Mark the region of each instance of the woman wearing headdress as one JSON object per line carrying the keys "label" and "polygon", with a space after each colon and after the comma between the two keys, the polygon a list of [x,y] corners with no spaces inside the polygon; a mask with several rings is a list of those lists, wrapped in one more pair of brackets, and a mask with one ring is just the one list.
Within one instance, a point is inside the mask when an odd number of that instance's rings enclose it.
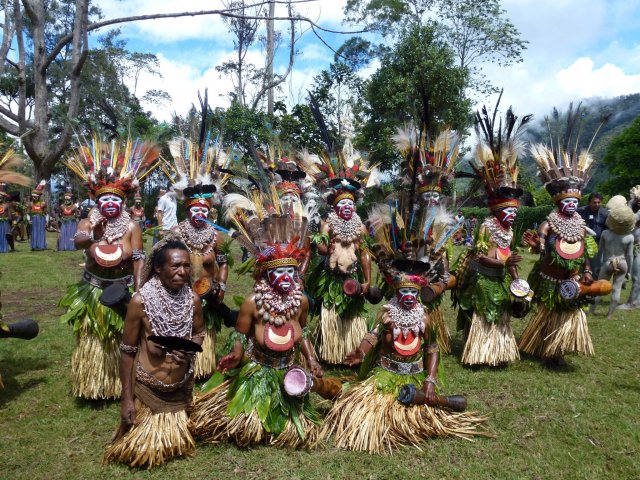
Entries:
{"label": "woman wearing headdress", "polygon": [[335,433],[335,445],[339,448],[372,453],[389,453],[398,447],[412,445],[418,447],[429,438],[455,436],[466,438],[484,433],[478,428],[484,420],[470,413],[462,413],[465,403],[464,398],[437,397],[437,385],[439,356],[435,333],[424,305],[420,301],[420,290],[429,285],[428,274],[430,264],[416,259],[425,242],[420,234],[410,234],[410,215],[401,215],[393,207],[389,218],[383,220],[381,210],[375,209],[371,225],[375,232],[373,249],[381,272],[393,291],[393,298],[382,308],[376,330],[375,347],[368,352],[362,364],[359,377],[363,381],[352,386],[338,398],[325,420],[319,442]]}
{"label": "woman wearing headdress", "polygon": [[141,230],[144,230],[146,218],[144,208],[142,204],[142,196],[138,190],[134,195],[134,204],[129,208],[129,213],[133,221],[135,221],[139,226]]}
{"label": "woman wearing headdress", "polygon": [[551,366],[565,365],[564,356],[570,352],[593,356],[594,350],[588,330],[586,314],[583,309],[586,288],[593,283],[590,259],[598,252],[595,240],[587,234],[585,222],[577,212],[582,189],[590,177],[590,172],[594,164],[594,158],[589,154],[588,149],[578,152],[576,136],[582,112],[579,106],[575,111],[570,107],[568,115],[568,125],[562,144],[547,146],[539,143],[531,147],[531,153],[538,167],[538,174],[557,206],[539,227],[537,235],[528,233],[523,237],[535,252],[539,252],[541,257],[530,274],[529,282],[535,293],[533,301],[537,310],[522,334],[519,343],[521,352],[542,358],[543,362]]}
{"label": "woman wearing headdress", "polygon": [[512,313],[510,283],[518,278],[517,265],[523,258],[513,251],[513,225],[515,221],[519,204],[518,198],[523,192],[517,185],[518,170],[517,158],[521,148],[520,135],[531,117],[527,115],[518,122],[510,107],[498,131],[494,131],[494,123],[484,106],[482,112],[476,112],[476,132],[479,139],[472,164],[475,175],[484,182],[491,214],[481,225],[473,248],[459,257],[454,273],[459,282],[452,292],[454,304],[458,306],[458,329],[463,329],[465,342],[462,358],[463,365],[480,365],[499,366],[519,360],[519,352],[510,321]]}
{"label": "woman wearing headdress", "polygon": [[95,197],[97,205],[90,212],[88,217],[79,223],[75,237],[76,248],[85,250],[85,268],[80,283],[70,286],[59,305],[67,310],[60,320],[73,327],[76,341],[71,363],[72,373],[73,395],[88,399],[119,398],[121,390],[119,376],[120,342],[124,321],[122,314],[100,303],[100,297],[106,287],[117,284],[126,289],[133,287],[138,290],[145,255],[140,228],[131,219],[125,208],[125,199],[139,186],[139,182],[155,168],[160,149],[139,140],[134,141],[129,140],[122,145],[116,142],[102,143],[95,134],[89,146],[80,146],[75,154],[64,162],[71,170],[86,182],[88,187]]}
{"label": "woman wearing headdress", "polygon": [[63,203],[60,207],[60,218],[61,224],[60,235],[58,241],[58,251],[71,251],[76,250],[74,240],[77,229],[77,224],[78,210],[72,201],[72,192],[70,187],[67,187],[64,195],[64,199]]}
{"label": "woman wearing headdress", "polygon": [[[323,373],[308,338],[307,320],[309,304],[301,289],[297,271],[301,259],[305,257],[304,242],[308,220],[283,213],[276,202],[270,205],[272,199],[254,195],[252,200],[235,195],[225,199],[226,217],[236,225],[238,232],[234,235],[255,257],[254,273],[256,281],[253,293],[247,297],[242,305],[231,339],[232,351],[218,362],[218,370],[227,373],[228,379],[195,399],[193,411],[190,418],[192,433],[206,441],[215,442],[229,438],[242,447],[263,443],[276,446],[293,448],[311,445],[317,435],[319,417],[304,390],[299,397],[285,392],[285,375],[302,354],[310,371],[304,374],[316,389],[323,385]],[[329,396],[335,395],[340,387],[339,383]]]}
{"label": "woman wearing headdress", "polygon": [[6,253],[14,250],[14,239],[11,232],[12,211],[10,203],[8,201],[9,196],[6,192],[7,183],[0,183],[0,253]]}
{"label": "woman wearing headdress", "polygon": [[227,157],[217,141],[215,145],[200,145],[194,141],[180,137],[172,140],[169,147],[174,161],[170,166],[175,176],[174,189],[183,200],[188,217],[172,229],[189,248],[191,263],[191,281],[195,292],[202,298],[206,335],[202,346],[203,351],[197,354],[194,365],[194,378],[207,378],[215,371],[216,332],[220,332],[222,321],[221,309],[225,309],[224,298],[228,273],[227,254],[223,234],[211,225],[210,219],[215,212],[214,207],[219,205],[223,195],[222,188],[230,176],[220,170],[226,167]]}
{"label": "woman wearing headdress", "polygon": [[33,251],[46,250],[47,248],[46,235],[46,220],[47,206],[42,197],[46,183],[43,179],[31,192],[31,200],[29,204],[29,212],[31,228],[31,248]]}

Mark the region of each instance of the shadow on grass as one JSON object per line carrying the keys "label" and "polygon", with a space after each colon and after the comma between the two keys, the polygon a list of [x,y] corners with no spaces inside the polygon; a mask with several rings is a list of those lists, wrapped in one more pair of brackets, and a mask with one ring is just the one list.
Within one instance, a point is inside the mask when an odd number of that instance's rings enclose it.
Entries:
{"label": "shadow on grass", "polygon": [[99,411],[104,410],[115,404],[119,404],[121,400],[117,399],[97,399],[95,400],[76,397],[74,399],[75,406],[81,409],[86,409],[90,410]]}
{"label": "shadow on grass", "polygon": [[48,373],[36,377],[30,378],[23,382],[19,382],[17,378],[22,375],[34,371],[45,370],[49,368],[49,363],[40,358],[36,358],[32,356],[23,356],[17,355],[10,357],[4,355],[0,364],[0,371],[5,388],[0,391],[0,407],[1,407],[26,393],[30,390],[47,381],[46,380]]}

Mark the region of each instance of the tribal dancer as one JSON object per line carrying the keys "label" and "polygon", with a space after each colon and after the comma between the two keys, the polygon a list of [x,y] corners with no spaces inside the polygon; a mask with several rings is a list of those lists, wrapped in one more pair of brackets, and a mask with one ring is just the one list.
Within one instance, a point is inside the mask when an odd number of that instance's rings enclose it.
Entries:
{"label": "tribal dancer", "polygon": [[46,203],[42,200],[42,196],[46,183],[43,179],[31,192],[31,201],[29,205],[30,220],[31,226],[31,251],[47,250],[46,233],[46,215],[47,207]]}
{"label": "tribal dancer", "polygon": [[[415,259],[424,242],[420,228],[413,235],[408,227],[411,215],[402,216],[394,209],[389,216],[391,221],[372,220],[371,225],[375,232],[373,251],[376,255],[381,273],[392,288],[395,296],[382,309],[376,330],[375,347],[368,352],[361,367],[359,379],[363,381],[356,384],[340,396],[326,418],[320,437],[321,442],[335,433],[335,443],[338,448],[375,453],[388,453],[399,447],[411,445],[419,447],[431,437],[456,436],[466,438],[484,433],[479,428],[484,419],[462,411],[464,407],[464,400],[458,405],[449,397],[436,396],[439,350],[434,329],[430,324],[429,316],[419,299],[420,292],[428,283],[429,264]],[[425,223],[416,221],[422,228]]]}
{"label": "tribal dancer", "polygon": [[632,309],[640,307],[640,185],[635,185],[630,191],[630,199],[628,204],[634,213],[636,221],[635,227],[633,231],[634,240],[633,253],[633,263],[629,268],[632,280],[632,287],[627,302],[619,307],[621,309]]}
{"label": "tribal dancer", "polygon": [[231,352],[219,361],[218,370],[229,374],[231,378],[196,399],[191,417],[192,432],[206,441],[214,442],[229,439],[242,446],[264,443],[276,446],[295,448],[312,444],[317,436],[319,418],[307,395],[293,396],[285,392],[285,375],[301,351],[313,376],[307,374],[311,384],[318,386],[323,384],[323,373],[308,338],[307,319],[309,304],[300,287],[297,274],[300,259],[304,258],[304,241],[307,223],[307,218],[267,213],[272,206],[251,202],[247,199],[228,206],[226,215],[238,228],[241,234],[235,235],[256,258],[254,270],[256,281],[253,294],[247,297],[241,307],[235,331],[232,335],[233,345]]}
{"label": "tribal dancer", "polygon": [[129,214],[132,220],[137,223],[141,230],[144,230],[146,218],[144,208],[142,204],[142,198],[139,192],[134,193],[134,205],[129,208]]}
{"label": "tribal dancer", "polygon": [[[200,298],[190,289],[190,265],[188,248],[174,234],[169,234],[154,246],[150,258],[146,263],[140,289],[133,297],[128,307],[120,349],[122,353],[120,371],[122,386],[121,409],[121,424],[105,454],[104,461],[125,463],[132,467],[156,467],[175,457],[192,455],[195,449],[195,442],[188,428],[188,410],[191,406],[194,381],[193,353],[202,343],[205,334]],[[167,342],[175,344],[172,349]]]}
{"label": "tribal dancer", "polygon": [[216,332],[220,332],[223,314],[228,310],[223,303],[228,273],[227,251],[223,235],[208,222],[214,206],[219,206],[223,194],[222,189],[229,177],[227,173],[222,173],[220,169],[226,167],[227,156],[221,148],[197,143],[185,138],[176,138],[169,143],[173,159],[172,167],[177,177],[174,188],[179,197],[183,197],[188,217],[172,229],[189,248],[191,263],[191,280],[193,288],[202,300],[206,333],[202,347],[203,351],[197,354],[194,366],[194,374],[197,379],[209,377],[215,369]]}
{"label": "tribal dancer", "polygon": [[9,197],[6,191],[7,183],[0,183],[0,253],[6,253],[15,249],[13,236],[11,231],[12,213],[11,204],[6,201]]}
{"label": "tribal dancer", "polygon": [[58,305],[68,309],[60,321],[72,325],[77,340],[71,363],[74,395],[88,399],[119,398],[121,389],[118,370],[120,354],[118,347],[121,337],[124,320],[118,312],[101,304],[99,300],[104,289],[115,283],[138,290],[144,258],[141,230],[124,209],[126,197],[138,187],[140,181],[156,166],[155,162],[159,155],[159,149],[144,142],[130,140],[124,145],[102,143],[95,135],[90,146],[81,146],[76,154],[65,161],[70,170],[86,181],[89,189],[96,198],[97,206],[91,210],[88,217],[80,222],[75,237],[76,248],[85,250],[86,264],[80,283],[70,286]]}
{"label": "tribal dancer", "polygon": [[458,328],[464,330],[465,344],[461,360],[464,365],[482,365],[497,366],[516,361],[520,358],[510,319],[512,315],[510,281],[518,279],[517,265],[523,258],[512,250],[513,236],[512,226],[515,221],[519,204],[518,197],[524,192],[517,185],[518,168],[517,157],[521,148],[520,136],[531,115],[524,116],[519,123],[511,108],[507,111],[502,132],[494,132],[494,124],[485,107],[476,114],[476,131],[479,141],[475,153],[475,162],[472,167],[476,175],[483,180],[491,214],[481,225],[473,249],[461,255],[454,273],[459,281],[452,293],[454,304],[459,307]]}
{"label": "tribal dancer", "polygon": [[522,334],[519,344],[521,352],[540,357],[549,366],[565,365],[564,355],[570,353],[595,354],[588,330],[586,314],[583,309],[584,295],[593,282],[590,260],[597,252],[595,240],[587,234],[584,220],[576,212],[581,195],[582,188],[588,180],[595,159],[586,151],[577,152],[577,139],[573,137],[577,129],[582,111],[579,107],[574,111],[571,107],[568,114],[568,127],[562,144],[547,146],[540,144],[531,146],[531,153],[538,166],[538,174],[557,206],[539,227],[538,235],[528,234],[523,237],[535,252],[539,252],[541,257],[530,274],[529,282],[535,293],[534,300],[537,310]]}
{"label": "tribal dancer", "polygon": [[58,241],[58,251],[71,251],[76,250],[74,240],[77,227],[78,210],[72,201],[72,195],[71,188],[67,187],[64,196],[64,202],[60,208],[60,214],[61,224],[60,235]]}

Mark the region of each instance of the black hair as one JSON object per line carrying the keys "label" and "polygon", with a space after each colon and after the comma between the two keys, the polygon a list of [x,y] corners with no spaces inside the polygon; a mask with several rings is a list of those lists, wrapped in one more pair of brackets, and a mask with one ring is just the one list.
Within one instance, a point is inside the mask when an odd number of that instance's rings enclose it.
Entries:
{"label": "black hair", "polygon": [[188,248],[182,241],[176,240],[170,240],[165,243],[159,248],[153,252],[151,256],[151,260],[152,266],[155,270],[156,268],[161,269],[166,264],[167,260],[166,251],[175,249],[189,252]]}
{"label": "black hair", "polygon": [[600,194],[596,192],[592,193],[591,193],[588,198],[588,202],[590,202],[594,199],[598,199],[602,201],[603,200],[603,196]]}

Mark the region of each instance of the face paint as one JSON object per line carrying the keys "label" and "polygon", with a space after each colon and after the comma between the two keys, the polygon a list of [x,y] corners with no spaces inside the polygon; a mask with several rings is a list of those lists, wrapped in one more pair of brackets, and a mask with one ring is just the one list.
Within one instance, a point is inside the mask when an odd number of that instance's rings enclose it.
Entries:
{"label": "face paint", "polygon": [[514,223],[516,219],[517,215],[517,207],[507,207],[500,210],[495,214],[502,226],[506,228],[511,227]]}
{"label": "face paint", "polygon": [[193,226],[197,228],[202,228],[207,224],[201,219],[207,219],[209,211],[207,207],[199,205],[194,205],[189,208],[189,218],[190,222]]}
{"label": "face paint", "polygon": [[288,293],[293,287],[296,276],[296,268],[292,266],[285,266],[272,269],[268,269],[267,274],[269,283],[274,289],[282,293]]}
{"label": "face paint", "polygon": [[280,197],[280,206],[284,212],[289,213],[295,210],[301,203],[300,197],[294,193],[288,192]]}
{"label": "face paint", "polygon": [[439,198],[440,200],[440,193],[436,191],[427,191],[423,193],[422,193],[421,197],[424,204],[431,205],[439,205],[440,203]]}
{"label": "face paint", "polygon": [[418,291],[416,288],[408,287],[404,287],[396,290],[396,296],[399,303],[401,307],[407,310],[411,309],[416,305],[417,301]]}
{"label": "face paint", "polygon": [[569,197],[563,199],[558,202],[558,208],[561,213],[567,216],[572,216],[576,211],[578,207],[579,201],[576,197]]}
{"label": "face paint", "polygon": [[103,216],[107,218],[115,218],[119,216],[121,212],[123,201],[121,198],[116,195],[112,194],[106,194],[99,197],[97,201],[99,209]]}
{"label": "face paint", "polygon": [[344,220],[348,220],[352,217],[354,209],[354,201],[350,199],[346,198],[341,200],[335,205],[334,209],[337,215]]}

